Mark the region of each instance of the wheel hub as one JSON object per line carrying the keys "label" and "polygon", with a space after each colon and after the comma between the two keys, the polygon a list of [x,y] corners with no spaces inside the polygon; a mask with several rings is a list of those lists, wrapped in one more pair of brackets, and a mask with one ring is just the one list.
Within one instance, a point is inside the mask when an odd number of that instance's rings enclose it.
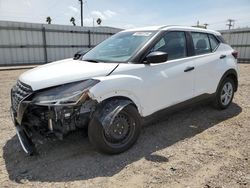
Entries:
{"label": "wheel hub", "polygon": [[222,89],[221,96],[221,101],[223,105],[228,105],[230,102],[232,98],[233,94],[233,87],[231,83],[229,82],[225,83],[225,84]]}
{"label": "wheel hub", "polygon": [[118,114],[115,118],[110,128],[109,137],[113,139],[114,140],[118,141],[124,139],[129,131],[130,124],[128,119],[122,114]]}

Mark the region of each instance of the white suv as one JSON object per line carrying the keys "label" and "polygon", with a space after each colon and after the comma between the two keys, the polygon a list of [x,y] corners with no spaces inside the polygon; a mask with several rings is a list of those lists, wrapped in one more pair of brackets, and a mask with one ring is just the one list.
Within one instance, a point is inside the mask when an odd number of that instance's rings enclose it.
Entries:
{"label": "white suv", "polygon": [[112,154],[123,152],[132,146],[138,138],[141,128],[142,120],[166,109],[202,99],[209,98],[213,100],[216,107],[223,110],[229,106],[238,87],[237,64],[237,54],[222,38],[219,32],[191,27],[169,26],[162,27],[150,27],[123,31],[116,34],[89,51],[78,60],[68,59],[47,64],[28,71],[22,74],[11,92],[12,100],[11,113],[21,145],[26,153],[32,154],[35,148],[33,143],[45,137],[55,136],[60,139],[71,131],[78,130],[82,131],[87,130],[90,142],[100,151]]}

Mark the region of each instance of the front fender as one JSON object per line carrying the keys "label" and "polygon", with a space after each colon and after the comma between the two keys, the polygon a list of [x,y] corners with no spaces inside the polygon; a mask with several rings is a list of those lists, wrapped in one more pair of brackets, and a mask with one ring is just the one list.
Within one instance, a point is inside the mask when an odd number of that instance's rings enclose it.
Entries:
{"label": "front fender", "polygon": [[141,84],[142,86],[143,81],[142,79],[136,76],[128,75],[110,75],[112,76],[95,78],[96,79],[100,80],[101,81],[89,90],[89,96],[94,100],[95,100],[99,103],[109,98],[118,97],[125,97],[131,100],[136,106],[140,114],[142,115],[143,108],[142,105],[142,101],[141,101],[139,96],[143,93],[143,89],[140,89]]}
{"label": "front fender", "polygon": [[108,134],[110,133],[110,127],[113,123],[114,119],[119,113],[121,111],[127,106],[132,103],[130,100],[126,99],[112,99],[114,100],[106,101],[100,103],[95,113],[93,118],[96,118],[100,123],[103,127],[107,135]]}

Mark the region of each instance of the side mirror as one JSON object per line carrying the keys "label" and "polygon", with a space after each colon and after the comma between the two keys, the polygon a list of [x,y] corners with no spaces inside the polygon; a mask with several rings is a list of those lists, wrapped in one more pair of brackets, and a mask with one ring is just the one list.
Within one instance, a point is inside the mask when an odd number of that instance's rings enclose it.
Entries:
{"label": "side mirror", "polygon": [[76,53],[76,55],[75,53],[73,58],[74,60],[78,60],[81,56],[81,54]]}
{"label": "side mirror", "polygon": [[168,54],[166,52],[156,51],[154,52],[152,52],[147,55],[144,61],[147,64],[155,63],[159,63],[166,62],[168,59]]}
{"label": "side mirror", "polygon": [[77,52],[74,54],[74,55],[73,59],[76,60],[80,59],[82,56],[86,54],[89,50],[81,50]]}

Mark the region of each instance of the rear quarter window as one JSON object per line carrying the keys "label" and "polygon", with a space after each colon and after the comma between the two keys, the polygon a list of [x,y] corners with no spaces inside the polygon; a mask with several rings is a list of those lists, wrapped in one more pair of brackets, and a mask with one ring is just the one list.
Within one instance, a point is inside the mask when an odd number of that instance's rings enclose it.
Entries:
{"label": "rear quarter window", "polygon": [[219,41],[218,40],[214,35],[210,34],[209,33],[209,38],[211,47],[211,51],[214,51],[219,45]]}
{"label": "rear quarter window", "polygon": [[218,40],[222,43],[228,44],[227,43],[224,38],[220,35],[218,35],[216,36]]}

